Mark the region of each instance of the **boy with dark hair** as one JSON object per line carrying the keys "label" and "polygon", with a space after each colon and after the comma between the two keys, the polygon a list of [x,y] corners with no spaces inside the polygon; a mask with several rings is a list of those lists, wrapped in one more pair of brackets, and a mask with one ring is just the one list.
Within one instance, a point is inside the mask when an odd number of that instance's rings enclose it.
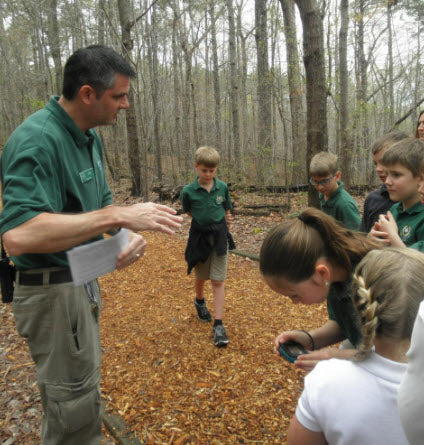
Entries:
{"label": "boy with dark hair", "polygon": [[424,252],[424,208],[418,188],[422,178],[420,167],[424,158],[424,141],[410,137],[397,143],[387,150],[383,156],[382,163],[387,170],[387,177],[385,182],[391,200],[397,201],[385,215],[381,215],[371,231],[370,235],[385,244],[395,247],[410,247]]}
{"label": "boy with dark hair", "polygon": [[389,148],[394,144],[408,137],[407,134],[398,130],[396,130],[384,135],[375,141],[371,148],[371,153],[377,176],[378,176],[382,183],[379,189],[373,191],[368,194],[365,200],[362,220],[361,222],[360,231],[368,233],[372,229],[374,224],[378,219],[380,214],[386,214],[394,203],[390,198],[385,183],[387,175],[386,170],[381,162],[385,152]]}
{"label": "boy with dark hair", "polygon": [[229,232],[232,205],[228,187],[225,183],[215,178],[220,157],[217,151],[211,147],[204,146],[199,148],[195,154],[195,169],[198,175],[194,181],[183,188],[180,198],[183,208],[192,218],[188,241],[185,256],[188,266],[188,275],[195,267],[195,288],[196,296],[194,303],[200,321],[211,322],[211,316],[207,308],[203,293],[205,281],[210,279],[213,291],[215,310],[215,319],[213,328],[214,344],[218,347],[225,347],[228,343],[228,337],[222,322],[225,296],[224,283],[227,273],[227,263],[228,259],[227,248],[235,248],[232,238]]}
{"label": "boy with dark hair", "polygon": [[333,217],[347,228],[353,230],[358,230],[360,223],[359,209],[355,201],[352,197],[343,187],[343,183],[341,180],[341,174],[337,167],[337,155],[327,152],[319,152],[312,158],[309,171],[310,177],[310,182],[319,193],[319,198],[322,211]]}

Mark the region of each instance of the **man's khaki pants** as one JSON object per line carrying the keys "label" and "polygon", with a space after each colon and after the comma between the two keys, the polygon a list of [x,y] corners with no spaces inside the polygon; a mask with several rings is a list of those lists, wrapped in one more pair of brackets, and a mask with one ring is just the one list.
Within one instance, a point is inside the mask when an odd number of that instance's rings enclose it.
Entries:
{"label": "man's khaki pants", "polygon": [[[101,304],[100,289],[96,281],[84,286],[74,287],[73,283],[33,286],[16,285],[14,293],[13,305],[16,327],[19,334],[27,339],[31,355],[36,365],[37,379],[43,408],[42,437],[42,445],[100,445],[101,437],[100,367],[101,357],[99,315]],[[98,307],[89,301],[87,292],[91,293],[98,302]],[[36,269],[44,272],[48,284],[48,269]]]}

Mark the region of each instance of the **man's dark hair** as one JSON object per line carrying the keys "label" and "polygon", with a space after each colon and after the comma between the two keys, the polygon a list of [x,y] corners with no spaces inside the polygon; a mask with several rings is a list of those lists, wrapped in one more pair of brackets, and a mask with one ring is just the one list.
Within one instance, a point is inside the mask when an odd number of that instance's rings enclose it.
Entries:
{"label": "man's dark hair", "polygon": [[89,85],[94,89],[98,97],[102,95],[105,90],[113,87],[116,73],[133,78],[136,74],[134,70],[123,57],[112,49],[108,47],[100,45],[92,45],[87,47],[79,49],[70,56],[65,65],[62,95],[68,100],[73,100],[76,96],[82,85]]}

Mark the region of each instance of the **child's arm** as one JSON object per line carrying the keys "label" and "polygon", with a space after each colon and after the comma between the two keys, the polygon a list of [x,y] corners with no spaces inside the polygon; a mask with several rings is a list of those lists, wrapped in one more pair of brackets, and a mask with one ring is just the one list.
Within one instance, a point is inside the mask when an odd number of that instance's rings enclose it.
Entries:
{"label": "child's arm", "polygon": [[297,419],[294,415],[289,426],[287,441],[287,445],[326,445],[328,444],[323,433],[324,432],[316,432],[306,429]]}
{"label": "child's arm", "polygon": [[231,225],[233,221],[233,216],[230,210],[227,210],[225,214],[226,224],[227,222],[228,231],[231,231]]}
{"label": "child's arm", "polygon": [[386,215],[380,215],[378,223],[379,229],[387,234],[387,239],[389,240],[392,247],[406,247],[399,235],[398,227],[395,219],[389,210]]}

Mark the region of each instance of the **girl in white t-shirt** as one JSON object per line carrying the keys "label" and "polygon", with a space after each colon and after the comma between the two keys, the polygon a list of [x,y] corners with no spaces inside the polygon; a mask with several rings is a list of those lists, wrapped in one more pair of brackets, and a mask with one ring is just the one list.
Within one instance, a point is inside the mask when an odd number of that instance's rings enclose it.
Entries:
{"label": "girl in white t-shirt", "polygon": [[352,299],[361,319],[362,333],[362,343],[352,360],[333,359],[320,362],[305,379],[305,387],[288,431],[288,445],[357,445],[361,444],[408,445],[407,439],[402,429],[397,407],[397,392],[402,377],[405,372],[407,360],[406,353],[409,347],[413,325],[420,303],[424,296],[424,255],[412,249],[388,248],[369,252],[358,265],[353,278]]}

